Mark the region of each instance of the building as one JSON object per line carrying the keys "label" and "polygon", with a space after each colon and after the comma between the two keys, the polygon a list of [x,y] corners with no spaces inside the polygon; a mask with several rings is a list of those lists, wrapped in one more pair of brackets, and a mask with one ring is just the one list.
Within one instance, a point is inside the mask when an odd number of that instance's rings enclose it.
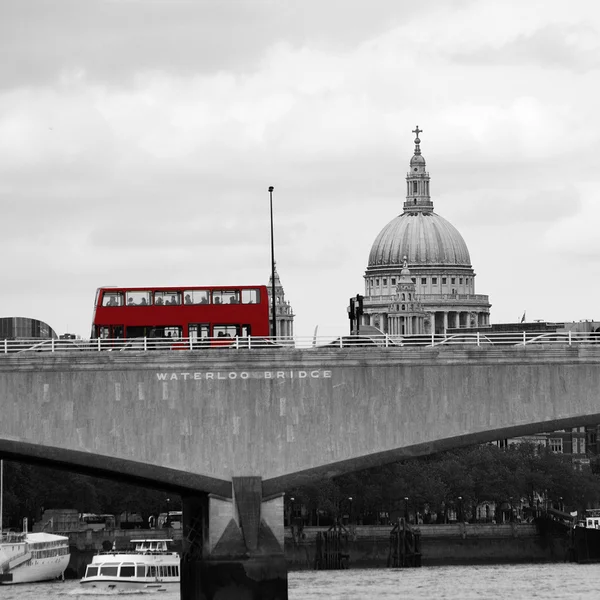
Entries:
{"label": "building", "polygon": [[[276,328],[277,338],[289,338],[293,337],[293,323],[295,315],[290,304],[285,298],[285,293],[275,266],[274,270],[275,280],[275,300],[276,322]],[[273,331],[273,306],[272,302],[273,276],[270,276],[268,285],[269,303],[269,308],[270,330]]]}
{"label": "building", "polygon": [[[442,217],[435,213],[430,194],[430,176],[426,169],[425,159],[421,153],[419,135],[422,131],[418,127],[412,132],[416,134],[414,154],[410,160],[405,201],[402,213],[390,221],[377,236],[372,246],[365,275],[365,290],[361,325],[374,326],[384,333],[397,334],[443,333],[450,327],[473,327],[489,325],[490,307],[489,296],[475,293],[475,275],[466,243],[456,228]],[[414,287],[409,290],[408,278]]]}
{"label": "building", "polygon": [[36,319],[24,317],[2,317],[0,320],[0,339],[56,339],[59,337],[50,326],[44,322]]}

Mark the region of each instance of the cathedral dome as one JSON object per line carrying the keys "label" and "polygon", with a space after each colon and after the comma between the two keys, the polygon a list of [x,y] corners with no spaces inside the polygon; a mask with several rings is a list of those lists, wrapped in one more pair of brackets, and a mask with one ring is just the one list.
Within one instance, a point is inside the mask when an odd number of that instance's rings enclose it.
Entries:
{"label": "cathedral dome", "polygon": [[458,230],[445,219],[433,212],[405,212],[388,223],[381,231],[373,243],[369,256],[368,267],[399,266],[403,264],[405,255],[410,267],[443,265],[448,266],[472,267],[469,252],[465,242]]}

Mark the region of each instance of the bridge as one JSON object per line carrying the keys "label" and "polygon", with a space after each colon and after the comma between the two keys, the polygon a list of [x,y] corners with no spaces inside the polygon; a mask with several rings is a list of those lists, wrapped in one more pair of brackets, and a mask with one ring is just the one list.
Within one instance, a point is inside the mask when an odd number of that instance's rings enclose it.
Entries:
{"label": "bridge", "polygon": [[279,586],[281,598],[287,597],[287,579],[283,554],[283,490],[320,476],[331,476],[477,442],[600,422],[600,349],[595,345],[499,346],[459,345],[453,346],[286,349],[276,348],[243,349],[223,348],[177,352],[136,352],[24,353],[0,355],[0,452],[4,457],[64,466],[84,472],[119,477],[180,491],[183,499],[185,543],[182,564],[182,597],[191,599],[207,593],[207,580],[213,586]]}

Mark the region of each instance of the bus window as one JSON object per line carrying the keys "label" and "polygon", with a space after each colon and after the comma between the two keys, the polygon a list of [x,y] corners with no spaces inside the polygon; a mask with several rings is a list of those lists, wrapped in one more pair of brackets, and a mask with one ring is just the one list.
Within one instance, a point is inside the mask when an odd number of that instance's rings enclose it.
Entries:
{"label": "bus window", "polygon": [[209,304],[209,290],[184,290],[183,294],[184,296],[184,304],[195,304],[193,305],[202,304]]}
{"label": "bus window", "polygon": [[181,292],[177,291],[156,291],[154,294],[155,305],[181,305]]}
{"label": "bus window", "polygon": [[126,291],[127,303],[128,306],[146,306],[151,304],[151,291]]}
{"label": "bus window", "polygon": [[123,306],[123,294],[120,292],[104,292],[102,300],[102,306]]}
{"label": "bus window", "polygon": [[242,304],[258,304],[260,301],[260,291],[257,289],[245,289],[247,290],[242,290],[241,294],[242,300]]}
{"label": "bus window", "polygon": [[221,290],[217,291],[213,291],[213,304],[239,304],[240,301],[239,296],[239,290]]}
{"label": "bus window", "polygon": [[193,339],[198,339],[205,338],[209,337],[209,324],[189,324],[189,337]]}
{"label": "bus window", "polygon": [[167,326],[163,328],[164,332],[163,337],[168,338],[174,339],[178,339],[182,337],[182,328],[177,326]]}
{"label": "bus window", "polygon": [[249,324],[245,324],[241,326],[241,336],[244,337],[250,337],[251,335],[251,327]]}
{"label": "bus window", "polygon": [[213,328],[213,337],[230,337],[230,338],[238,336],[238,327],[235,325],[215,325]]}

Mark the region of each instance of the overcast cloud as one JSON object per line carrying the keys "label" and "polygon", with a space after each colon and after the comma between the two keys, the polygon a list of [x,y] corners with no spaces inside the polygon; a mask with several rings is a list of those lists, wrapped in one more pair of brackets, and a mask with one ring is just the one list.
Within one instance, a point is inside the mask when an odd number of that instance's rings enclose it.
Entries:
{"label": "overcast cloud", "polygon": [[95,289],[102,285],[266,284],[270,273],[269,185],[274,185],[275,256],[282,283],[296,314],[295,331],[300,335],[346,331],[348,298],[364,290],[363,278],[371,245],[380,230],[403,209],[406,171],[414,147],[412,131],[418,123],[436,211],[464,235],[476,274],[476,292],[490,295],[493,322],[515,321],[526,309],[528,319],[569,320],[600,318],[597,299],[600,291],[600,169],[600,11],[594,1],[522,0],[433,1],[131,0],[4,0],[0,4],[0,185],[2,270],[0,316],[28,316],[44,320],[57,331],[89,336]]}

